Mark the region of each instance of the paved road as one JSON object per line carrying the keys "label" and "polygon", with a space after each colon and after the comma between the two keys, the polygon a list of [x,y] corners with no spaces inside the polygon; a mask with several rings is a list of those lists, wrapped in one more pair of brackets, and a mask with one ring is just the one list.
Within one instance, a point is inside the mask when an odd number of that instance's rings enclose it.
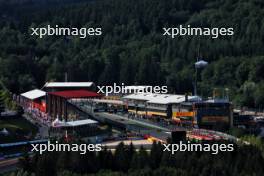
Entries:
{"label": "paved road", "polygon": [[148,123],[142,121],[129,118],[127,118],[123,116],[115,114],[107,113],[94,113],[100,115],[100,114],[104,114],[107,118],[116,119],[122,119],[127,121],[130,122],[143,126],[150,128],[152,128],[164,131],[170,131],[169,129],[164,127],[160,127],[160,126]]}
{"label": "paved road", "polygon": [[[78,106],[78,104],[75,105],[79,107],[79,108],[83,110],[87,113],[95,117],[104,118],[113,119],[111,120],[119,121],[119,123],[121,118],[122,120],[122,121],[129,123],[136,124],[150,128],[158,129],[164,131],[162,132],[166,132],[173,131],[170,129],[165,127],[161,127],[159,124],[155,124],[150,122],[148,122],[141,120],[132,119],[125,116],[114,114],[104,112],[100,112],[94,113],[92,108],[88,105],[84,106]],[[235,142],[241,142],[245,144],[250,144],[246,141],[242,141],[236,137],[228,134],[216,131],[210,130],[203,130],[212,133],[214,133],[225,138],[226,139]],[[182,127],[177,127],[175,128],[184,129],[183,127]],[[192,131],[194,129],[187,129],[185,130],[190,130]],[[202,130],[204,129],[199,129]]]}
{"label": "paved road", "polygon": [[17,115],[17,112],[15,111],[4,111],[6,112],[1,112],[0,116],[3,116],[12,117]]}
{"label": "paved road", "polygon": [[17,170],[17,168],[19,160],[18,158],[14,158],[12,159],[8,159],[0,161],[0,174],[3,173],[12,171]]}
{"label": "paved road", "polygon": [[31,118],[29,115],[25,114],[22,116],[32,123],[37,125],[38,126],[38,130],[39,130],[37,134],[36,133],[36,138],[44,139],[48,138],[49,134],[48,135],[49,128],[48,126],[41,122],[36,120],[36,119]]}
{"label": "paved road", "polygon": [[[84,106],[78,106],[78,104],[74,105],[77,106],[84,111],[92,116],[96,118],[105,118],[121,123],[130,124],[134,124],[149,128],[156,129],[164,131],[172,131],[169,128],[163,127],[157,124],[153,123],[147,122],[140,120],[129,118],[125,116],[116,114],[109,113],[103,112],[98,112],[94,113],[92,108],[89,106],[88,105]],[[123,121],[120,121],[121,120]]]}

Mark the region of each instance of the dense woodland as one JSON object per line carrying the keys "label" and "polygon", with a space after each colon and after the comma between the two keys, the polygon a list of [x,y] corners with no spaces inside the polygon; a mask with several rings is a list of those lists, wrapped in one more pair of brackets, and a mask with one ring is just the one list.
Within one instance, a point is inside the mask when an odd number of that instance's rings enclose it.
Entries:
{"label": "dense woodland", "polygon": [[[87,1],[69,0],[65,1],[59,0],[12,0],[8,1],[0,1],[0,79],[11,92],[18,93],[37,87],[41,88],[46,81],[64,81],[64,76],[67,72],[69,81],[93,81],[98,84],[124,83],[128,85],[168,85],[170,92],[177,93],[193,92],[195,73],[194,63],[198,57],[208,61],[209,65],[199,72],[198,93],[204,96],[212,96],[213,88],[228,88],[230,96],[236,105],[259,108],[264,109],[264,19],[264,2],[260,0],[165,0],[93,0]],[[83,39],[76,37],[57,37],[51,36],[41,39],[31,36],[28,28],[49,25],[57,25],[64,27],[102,27],[103,35],[99,37],[90,37]],[[163,36],[162,27],[176,27],[181,24],[189,24],[195,27],[233,27],[235,34],[231,36],[223,36],[217,39],[213,39],[209,36],[200,37],[194,36],[177,37],[173,39]]]}
{"label": "dense woodland", "polygon": [[28,176],[34,173],[37,176],[69,176],[74,175],[78,176],[87,175],[92,176],[96,175],[103,176],[123,176],[127,175],[132,176],[159,176],[163,175],[170,176],[210,176],[215,175],[238,176],[260,176],[264,174],[263,161],[263,143],[253,146],[239,146],[232,152],[222,152],[216,155],[214,155],[208,152],[177,152],[173,155],[168,152],[163,152],[163,146],[159,143],[154,143],[150,152],[146,151],[142,147],[139,151],[135,151],[135,147],[133,145],[127,146],[121,143],[117,147],[115,152],[104,150],[96,154],[95,152],[90,152],[85,155],[81,155],[77,152],[49,152],[42,155],[36,155],[31,159],[26,155],[20,162],[22,170],[11,175],[24,176]]}

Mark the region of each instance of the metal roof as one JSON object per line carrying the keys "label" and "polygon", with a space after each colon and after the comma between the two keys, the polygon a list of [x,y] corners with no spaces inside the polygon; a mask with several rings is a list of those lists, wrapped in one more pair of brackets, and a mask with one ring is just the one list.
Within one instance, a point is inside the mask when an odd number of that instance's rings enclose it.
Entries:
{"label": "metal roof", "polygon": [[139,100],[148,101],[155,96],[161,95],[163,94],[159,94],[145,93],[134,93],[136,94],[131,94],[123,97],[123,99],[130,99]]}
{"label": "metal roof", "polygon": [[95,83],[91,82],[47,82],[44,86],[44,87],[49,88],[64,87],[90,87]]}
{"label": "metal roof", "polygon": [[[149,101],[147,103],[163,104],[176,104],[180,103],[185,102],[185,95],[168,95],[170,96],[165,96],[156,98]],[[188,101],[201,101],[201,98],[197,96],[188,96]]]}
{"label": "metal roof", "polygon": [[[181,103],[185,101],[185,95],[181,95],[167,94],[160,94],[142,93],[139,93],[135,94],[131,94],[123,97],[124,99],[141,100],[148,102],[146,103],[162,104],[166,104]],[[197,101],[201,100],[201,98],[197,96],[188,96],[188,101]]]}
{"label": "metal roof", "polygon": [[66,121],[61,121],[57,118],[52,122],[52,126],[55,127],[73,127],[86,125],[93,124],[97,124],[98,122],[94,120],[88,119],[82,120],[72,121],[64,122]]}
{"label": "metal roof", "polygon": [[43,97],[46,95],[46,92],[38,89],[34,89],[34,90],[29,91],[21,94],[21,96],[22,96],[28,99],[32,100]]}
{"label": "metal roof", "polygon": [[141,85],[139,86],[125,86],[125,88],[123,89],[128,90],[143,90],[148,88],[150,86],[145,86]]}
{"label": "metal roof", "polygon": [[122,105],[125,103],[123,101],[119,100],[115,100],[101,99],[94,99],[91,101],[98,103],[102,103],[113,104]]}
{"label": "metal roof", "polygon": [[71,121],[66,122],[66,126],[79,126],[91,124],[97,124],[98,122],[94,120],[89,119],[85,119],[85,120]]}

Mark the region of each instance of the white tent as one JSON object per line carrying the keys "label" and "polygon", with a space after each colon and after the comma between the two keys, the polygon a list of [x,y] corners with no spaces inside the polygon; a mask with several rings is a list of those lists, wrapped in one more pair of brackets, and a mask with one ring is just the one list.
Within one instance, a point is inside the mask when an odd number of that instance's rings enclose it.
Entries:
{"label": "white tent", "polygon": [[34,90],[29,91],[21,94],[21,96],[26,98],[32,100],[42,97],[46,96],[46,92],[38,89],[34,89]]}
{"label": "white tent", "polygon": [[200,60],[195,63],[195,68],[202,68],[208,65],[208,62],[207,62],[203,60]]}
{"label": "white tent", "polygon": [[9,133],[5,127],[4,129],[0,131],[0,134],[7,135],[9,135]]}
{"label": "white tent", "polygon": [[58,117],[52,122],[52,127],[57,127],[64,126],[65,122],[64,121],[60,121]]}

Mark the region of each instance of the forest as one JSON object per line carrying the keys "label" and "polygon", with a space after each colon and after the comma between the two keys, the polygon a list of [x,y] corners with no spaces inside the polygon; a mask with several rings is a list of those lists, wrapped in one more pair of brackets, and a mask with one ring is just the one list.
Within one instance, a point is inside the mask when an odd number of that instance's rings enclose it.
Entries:
{"label": "forest", "polygon": [[[89,152],[84,155],[82,155],[77,152],[47,152],[42,155],[37,154],[32,158],[26,155],[20,160],[20,164],[21,170],[7,175],[14,176],[30,176],[34,174],[38,176],[85,176],[83,175],[92,176],[123,176],[127,175],[132,176],[158,176],[162,175],[171,176],[194,176],[231,175],[250,176],[254,175],[259,176],[263,175],[264,169],[262,166],[263,160],[263,142],[256,145],[247,146],[245,145],[237,146],[234,152],[222,152],[216,155],[213,155],[209,152],[181,152],[179,151],[174,154],[167,152],[163,152],[163,146],[159,143],[153,143],[150,151],[146,151],[142,146],[138,152],[132,144],[127,146],[122,143],[120,143],[116,148],[115,152],[104,149],[100,152]],[[257,141],[261,140],[253,139]]]}
{"label": "forest", "polygon": [[[100,85],[106,85],[116,83],[130,85],[168,85],[170,93],[193,93],[195,76],[194,64],[199,58],[209,62],[207,67],[198,72],[198,93],[204,97],[211,96],[214,89],[228,89],[230,98],[236,106],[244,106],[252,108],[264,109],[264,18],[264,2],[260,0],[168,0],[164,1],[158,0],[92,0],[88,1],[80,0],[69,0],[65,1],[59,0],[11,0],[9,1],[0,1],[0,81],[13,93],[17,94],[35,88],[41,88],[46,81],[63,81],[66,73],[69,81],[92,81]],[[83,39],[70,36],[47,36],[41,39],[30,35],[29,28],[34,27],[42,27],[49,25],[58,25],[64,27],[102,27],[103,36],[93,36]],[[164,27],[176,27],[180,25],[190,25],[194,27],[217,27],[234,28],[234,36],[221,36],[215,40],[209,36],[183,36],[172,39],[162,35]]]}

